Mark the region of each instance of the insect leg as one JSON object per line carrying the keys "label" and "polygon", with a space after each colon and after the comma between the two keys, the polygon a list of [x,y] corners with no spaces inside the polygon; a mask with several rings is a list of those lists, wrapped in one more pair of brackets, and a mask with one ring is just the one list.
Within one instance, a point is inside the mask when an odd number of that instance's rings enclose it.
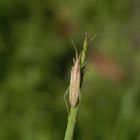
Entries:
{"label": "insect leg", "polygon": [[66,107],[68,115],[69,115],[69,107],[67,102],[66,97],[69,91],[69,87],[68,87],[64,94],[64,96],[63,96]]}

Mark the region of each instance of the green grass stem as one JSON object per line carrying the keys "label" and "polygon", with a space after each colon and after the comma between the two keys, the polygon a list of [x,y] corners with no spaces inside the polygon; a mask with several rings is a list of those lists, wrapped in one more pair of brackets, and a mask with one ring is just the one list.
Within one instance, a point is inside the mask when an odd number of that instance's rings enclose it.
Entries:
{"label": "green grass stem", "polygon": [[[76,107],[72,107],[70,108],[70,112],[68,117],[68,121],[65,134],[64,140],[73,140],[74,130],[76,122],[77,112],[78,112],[79,102]],[[85,73],[86,62],[87,48],[87,43],[88,45],[87,40],[87,33],[85,33],[84,45],[83,46],[81,54],[81,61],[80,59],[81,63],[80,62],[81,70],[80,69],[81,76],[81,84],[79,85],[82,85],[84,73]],[[81,86],[80,87],[81,89]]]}

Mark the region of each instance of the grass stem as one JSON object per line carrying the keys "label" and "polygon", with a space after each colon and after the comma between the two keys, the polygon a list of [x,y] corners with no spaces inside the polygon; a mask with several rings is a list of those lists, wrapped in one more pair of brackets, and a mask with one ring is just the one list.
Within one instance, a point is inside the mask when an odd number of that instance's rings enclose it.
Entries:
{"label": "grass stem", "polygon": [[[68,121],[65,134],[64,140],[73,140],[74,129],[75,127],[76,119],[79,105],[80,99],[79,100],[78,104],[74,107],[71,106],[70,111],[68,118]],[[87,33],[85,33],[85,37],[83,47],[81,52],[80,67],[80,76],[81,74],[80,88],[82,87],[84,73],[85,73],[86,62],[87,50],[87,44],[88,46],[87,39]],[[78,90],[80,91],[80,89]]]}

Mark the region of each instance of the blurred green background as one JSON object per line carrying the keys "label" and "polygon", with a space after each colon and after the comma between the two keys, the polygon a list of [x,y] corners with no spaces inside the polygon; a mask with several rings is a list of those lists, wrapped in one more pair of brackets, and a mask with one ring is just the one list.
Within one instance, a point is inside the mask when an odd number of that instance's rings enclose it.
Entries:
{"label": "blurred green background", "polygon": [[18,0],[1,0],[0,3],[0,140],[62,140],[64,136],[67,120],[67,114],[65,105],[63,100],[63,96],[69,84],[70,71],[73,63],[72,58],[76,56],[67,32],[70,33],[79,51],[82,46],[85,32],[88,32],[89,38],[97,33],[98,35],[89,46],[87,71],[85,75],[82,91],[82,101],[80,105],[75,132],[74,140],[140,140],[140,0],[81,0],[77,1],[67,0],[26,0],[22,1]]}

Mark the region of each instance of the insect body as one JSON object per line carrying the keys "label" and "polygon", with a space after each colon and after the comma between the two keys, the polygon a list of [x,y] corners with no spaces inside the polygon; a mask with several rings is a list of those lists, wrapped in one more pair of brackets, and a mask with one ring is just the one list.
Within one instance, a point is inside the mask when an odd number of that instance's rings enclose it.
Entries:
{"label": "insect body", "polygon": [[80,53],[81,54],[78,54],[75,44],[71,37],[70,38],[71,41],[75,50],[76,54],[76,58],[74,60],[73,58],[74,64],[71,70],[70,83],[70,85],[66,91],[64,95],[64,101],[65,101],[68,112],[69,115],[69,110],[67,102],[65,97],[68,92],[69,94],[69,98],[70,106],[72,107],[76,107],[76,104],[77,106],[79,101],[80,95],[80,89],[82,86],[83,78],[86,68],[86,61],[87,51],[87,47],[90,43],[96,36],[97,34],[91,38],[89,42],[88,43],[87,37],[87,33],[85,33],[85,36],[83,48]]}
{"label": "insect body", "polygon": [[80,68],[80,57],[81,55],[78,56],[78,54],[76,54],[76,59],[74,59],[74,64],[71,71],[70,83],[69,92],[69,101],[71,106],[74,107],[77,105],[79,97],[80,91],[80,83],[81,79]]}

